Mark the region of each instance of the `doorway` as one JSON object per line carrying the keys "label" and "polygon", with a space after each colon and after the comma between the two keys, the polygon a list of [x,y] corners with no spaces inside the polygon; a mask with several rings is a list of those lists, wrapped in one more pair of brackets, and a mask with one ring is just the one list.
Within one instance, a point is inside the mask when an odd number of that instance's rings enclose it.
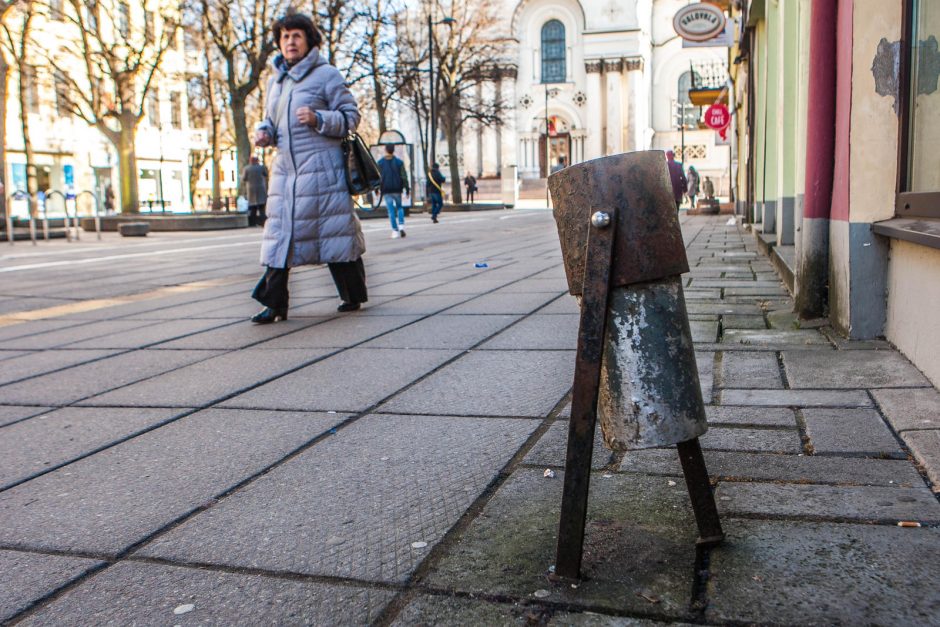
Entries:
{"label": "doorway", "polygon": [[[550,137],[542,133],[539,143],[539,173],[540,178],[546,178],[551,171],[552,167],[558,164],[560,157],[563,157],[565,166],[570,165],[570,133],[559,133]],[[546,154],[546,140],[550,141],[548,154]]]}

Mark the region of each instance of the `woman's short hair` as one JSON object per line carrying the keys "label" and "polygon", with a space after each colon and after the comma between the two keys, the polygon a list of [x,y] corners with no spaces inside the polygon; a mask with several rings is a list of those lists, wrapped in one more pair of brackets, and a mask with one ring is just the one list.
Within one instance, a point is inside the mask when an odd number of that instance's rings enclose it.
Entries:
{"label": "woman's short hair", "polygon": [[300,30],[304,32],[307,43],[310,48],[319,48],[322,42],[322,36],[309,16],[299,13],[291,13],[275,21],[273,28],[273,33],[275,46],[279,49],[280,38],[283,31],[292,30]]}

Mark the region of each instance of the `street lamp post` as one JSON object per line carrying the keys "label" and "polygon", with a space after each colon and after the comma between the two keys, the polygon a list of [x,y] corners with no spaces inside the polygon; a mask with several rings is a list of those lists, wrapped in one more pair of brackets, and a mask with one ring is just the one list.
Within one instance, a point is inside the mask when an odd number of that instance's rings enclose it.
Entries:
{"label": "street lamp post", "polygon": [[429,139],[430,161],[428,164],[428,170],[432,164],[436,162],[436,119],[435,80],[433,59],[434,53],[434,47],[433,26],[441,24],[453,25],[456,21],[453,17],[445,17],[437,22],[433,21],[429,11],[427,20],[429,43],[429,92],[430,102]]}

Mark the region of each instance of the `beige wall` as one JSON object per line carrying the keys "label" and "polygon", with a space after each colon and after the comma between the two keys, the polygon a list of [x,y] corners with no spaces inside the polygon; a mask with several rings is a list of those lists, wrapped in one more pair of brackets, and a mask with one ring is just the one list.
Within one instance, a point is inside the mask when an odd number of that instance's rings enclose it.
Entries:
{"label": "beige wall", "polygon": [[891,260],[888,273],[888,301],[886,337],[920,369],[936,386],[940,386],[940,325],[936,324],[936,316],[940,308],[940,250],[894,239],[891,246]]}
{"label": "beige wall", "polygon": [[877,94],[872,68],[880,40],[885,37],[889,42],[900,40],[901,2],[887,2],[883,0],[854,0],[851,136],[850,222],[870,222],[891,218],[894,213],[897,164],[898,118],[893,109],[894,98]]}

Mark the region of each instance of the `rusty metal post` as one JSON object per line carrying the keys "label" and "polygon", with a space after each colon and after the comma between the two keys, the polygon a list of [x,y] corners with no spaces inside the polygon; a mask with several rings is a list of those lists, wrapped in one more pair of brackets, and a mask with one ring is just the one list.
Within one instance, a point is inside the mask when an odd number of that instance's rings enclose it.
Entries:
{"label": "rusty metal post", "polygon": [[[677,444],[700,534],[700,543],[715,544],[723,537],[706,469],[697,438],[708,430],[680,276],[688,266],[663,152],[649,151],[616,155],[572,166],[549,177],[570,292],[583,300],[566,467],[566,473],[555,572],[559,578],[578,579],[580,572],[594,428],[599,417],[605,445],[616,452]],[[598,212],[611,215],[609,233],[597,228]],[[606,254],[600,242],[609,242]]]}

